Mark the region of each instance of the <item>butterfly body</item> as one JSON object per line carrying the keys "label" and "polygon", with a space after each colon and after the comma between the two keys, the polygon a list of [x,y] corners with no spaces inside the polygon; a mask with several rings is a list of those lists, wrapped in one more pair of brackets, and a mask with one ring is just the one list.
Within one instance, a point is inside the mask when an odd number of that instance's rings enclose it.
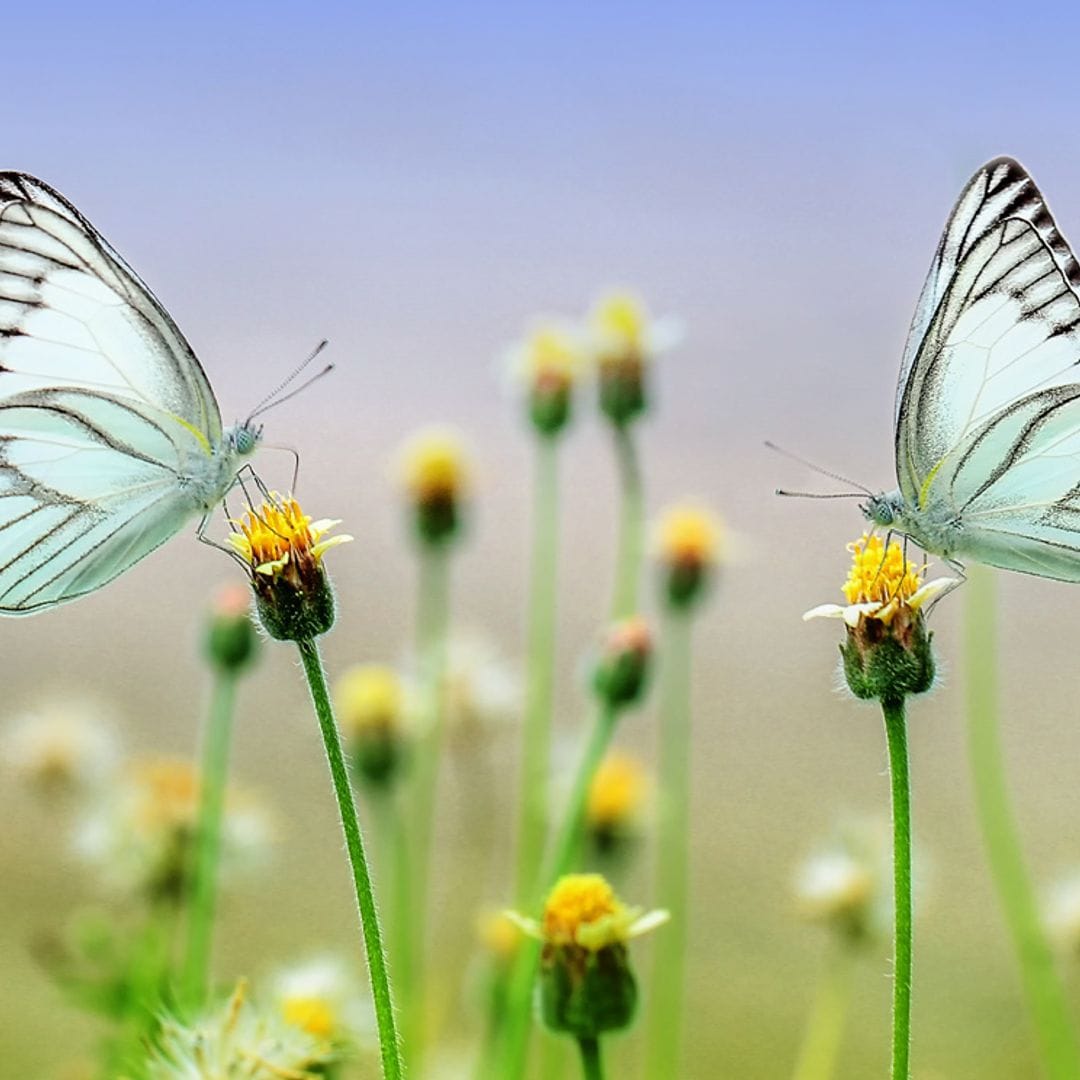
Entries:
{"label": "butterfly body", "polygon": [[223,429],[217,402],[197,358],[169,315],[134,272],[76,208],[46,184],[23,173],[0,172],[0,614],[27,614],[72,600],[104,585],[174,535],[187,521],[207,513],[229,491],[245,458],[255,449],[261,432],[249,422]]}
{"label": "butterfly body", "polygon": [[1061,580],[1080,580],[1080,269],[1033,180],[1017,161],[998,157],[974,174],[950,214],[915,312],[898,383],[895,416],[896,490],[872,496],[863,509],[869,521],[907,535],[926,550],[954,560],[966,559]]}

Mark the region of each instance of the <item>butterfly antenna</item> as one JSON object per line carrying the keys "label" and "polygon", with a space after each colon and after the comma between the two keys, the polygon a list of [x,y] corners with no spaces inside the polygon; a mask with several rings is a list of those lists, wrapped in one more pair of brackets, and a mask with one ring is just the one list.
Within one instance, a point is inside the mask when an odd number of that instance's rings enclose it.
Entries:
{"label": "butterfly antenna", "polygon": [[818,493],[788,490],[779,488],[774,491],[777,496],[820,499],[864,498],[866,493],[862,492]]}
{"label": "butterfly antenna", "polygon": [[[821,475],[859,489],[860,495],[873,496],[873,491],[861,484],[837,473],[826,469],[766,439],[764,446],[798,463]],[[778,494],[796,494],[808,497],[853,497],[856,493],[850,493],[845,495],[807,496],[803,493],[778,492]]]}
{"label": "butterfly antenna", "polygon": [[[322,339],[315,348],[281,383],[258,403],[248,417],[249,421],[264,412],[270,407],[288,399],[292,393],[283,398],[277,399],[279,395],[314,361],[328,344],[328,339]],[[298,390],[305,388],[317,379],[326,374],[334,367],[330,364],[316,375],[301,386]],[[295,389],[293,393],[299,392]]]}
{"label": "butterfly antenna", "polygon": [[325,367],[288,393],[278,397],[273,397],[262,404],[248,416],[248,421],[291,399],[305,390],[320,379],[334,370],[335,365],[329,362]]}

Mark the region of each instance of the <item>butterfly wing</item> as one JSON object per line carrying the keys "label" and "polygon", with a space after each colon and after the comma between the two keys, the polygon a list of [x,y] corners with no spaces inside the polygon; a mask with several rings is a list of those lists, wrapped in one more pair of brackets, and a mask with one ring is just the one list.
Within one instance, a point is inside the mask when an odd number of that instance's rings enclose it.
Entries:
{"label": "butterfly wing", "polygon": [[200,364],[173,321],[143,283],[78,210],[46,184],[22,173],[0,173],[0,612],[14,614],[34,611],[76,598],[103,585],[174,534],[202,503],[209,461],[222,443],[220,412]]}
{"label": "butterfly wing", "polygon": [[947,224],[916,310],[902,370],[896,409],[896,462],[903,500],[915,519],[958,526],[956,551],[994,565],[1080,581],[1080,367],[1080,269],[1031,177],[1014,160],[1001,158],[980,169],[965,188]]}

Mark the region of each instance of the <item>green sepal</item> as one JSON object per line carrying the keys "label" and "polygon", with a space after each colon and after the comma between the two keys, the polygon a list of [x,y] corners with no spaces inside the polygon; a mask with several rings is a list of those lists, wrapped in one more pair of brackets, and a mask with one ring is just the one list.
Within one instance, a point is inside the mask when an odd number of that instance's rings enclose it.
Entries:
{"label": "green sepal", "polygon": [[548,1028],[580,1038],[589,1038],[624,1029],[630,1024],[636,1011],[638,996],[636,981],[629,965],[625,944],[615,943],[595,951],[576,946],[545,946],[541,962],[540,983],[541,1017]]}

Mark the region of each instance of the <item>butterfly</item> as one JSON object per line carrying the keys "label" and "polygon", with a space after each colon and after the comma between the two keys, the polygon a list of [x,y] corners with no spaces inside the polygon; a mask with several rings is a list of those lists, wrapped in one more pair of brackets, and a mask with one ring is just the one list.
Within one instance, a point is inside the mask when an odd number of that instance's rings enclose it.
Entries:
{"label": "butterfly", "polygon": [[869,521],[908,536],[926,550],[957,564],[964,559],[1059,580],[1080,581],[1080,268],[1030,174],[1015,160],[1002,156],[975,172],[950,214],[917,305],[902,362],[895,405],[895,455],[898,489],[871,495],[862,509]]}
{"label": "butterfly", "polygon": [[195,354],[165,309],[117,252],[70,202],[37,178],[19,172],[0,172],[0,614],[30,614],[70,601],[102,587],[174,535],[187,521],[210,512],[234,483],[244,460],[256,449],[262,431],[250,419],[225,430],[212,389]]}

